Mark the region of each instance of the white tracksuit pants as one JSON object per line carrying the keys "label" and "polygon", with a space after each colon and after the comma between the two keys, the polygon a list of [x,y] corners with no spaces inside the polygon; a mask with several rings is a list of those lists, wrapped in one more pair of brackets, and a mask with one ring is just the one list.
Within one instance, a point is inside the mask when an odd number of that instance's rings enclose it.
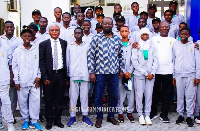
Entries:
{"label": "white tracksuit pants", "polygon": [[29,121],[29,115],[31,119],[32,124],[33,123],[36,123],[39,118],[40,106],[40,88],[35,89],[37,88],[30,86],[28,87],[20,87],[20,91],[17,91],[18,98],[20,110],[21,116],[22,114],[22,119],[24,119],[24,121]]}
{"label": "white tracksuit pants", "polygon": [[[119,100],[118,104],[119,110],[119,114],[123,114],[124,110],[124,106],[123,104],[125,100],[125,99],[127,95],[128,102],[127,113],[132,113],[134,110],[134,84],[133,84],[132,89],[132,91],[129,91],[125,90],[124,85],[122,83],[122,79],[119,79],[119,91],[118,89],[119,95]],[[132,77],[132,82],[133,82],[133,78]]]}
{"label": "white tracksuit pants", "polygon": [[80,92],[80,96],[81,106],[82,114],[83,116],[87,116],[88,114],[88,98],[89,86],[89,82],[85,81],[86,82],[76,82],[70,81],[70,87],[69,91],[70,103],[69,107],[70,109],[70,115],[71,117],[75,117],[76,115],[76,107],[79,94]]}
{"label": "white tracksuit pants", "polygon": [[195,79],[195,75],[194,77],[176,77],[177,94],[177,113],[178,111],[179,115],[182,115],[183,117],[184,109],[184,97],[185,95],[186,103],[187,117],[192,117],[194,112],[195,105],[196,93],[197,88],[198,87],[194,86],[193,81]]}
{"label": "white tracksuit pants", "polygon": [[134,84],[135,88],[136,102],[136,108],[139,116],[143,115],[143,93],[145,97],[145,107],[144,105],[145,110],[144,111],[146,116],[150,116],[152,101],[152,96],[154,83],[155,79],[153,79],[150,81],[146,78],[140,78],[136,76],[134,76]]}
{"label": "white tracksuit pants", "polygon": [[1,86],[0,87],[0,98],[2,103],[3,111],[2,109],[3,115],[3,116],[5,119],[8,125],[9,124],[13,123],[13,116],[11,108],[11,103],[10,99],[9,94],[10,85],[3,85]]}
{"label": "white tracksuit pants", "polygon": [[200,84],[198,84],[197,89],[196,100],[195,107],[195,111],[194,115],[196,116],[200,116]]}

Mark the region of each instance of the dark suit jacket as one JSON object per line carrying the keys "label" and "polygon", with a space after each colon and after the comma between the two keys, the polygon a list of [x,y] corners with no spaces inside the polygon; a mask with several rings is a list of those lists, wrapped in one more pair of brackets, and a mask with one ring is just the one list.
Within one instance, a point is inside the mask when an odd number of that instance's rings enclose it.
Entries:
{"label": "dark suit jacket", "polygon": [[[50,80],[51,81],[53,69],[53,59],[52,55],[51,40],[49,39],[47,40],[46,40],[40,43],[39,48],[39,65],[43,81],[48,80]],[[64,72],[62,73],[65,73],[65,79],[67,78],[66,71],[66,54],[67,42],[59,38],[59,39],[61,46],[62,50],[63,64]]]}

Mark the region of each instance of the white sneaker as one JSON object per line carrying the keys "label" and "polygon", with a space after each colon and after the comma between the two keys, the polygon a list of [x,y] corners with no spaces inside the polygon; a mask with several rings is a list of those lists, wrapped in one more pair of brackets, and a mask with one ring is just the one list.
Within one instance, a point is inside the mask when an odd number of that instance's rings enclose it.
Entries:
{"label": "white sneaker", "polygon": [[149,116],[146,116],[145,119],[146,124],[148,125],[152,125],[152,122]]}
{"label": "white sneaker", "polygon": [[200,124],[200,117],[196,117],[198,118],[195,118],[195,122],[196,124]]}
{"label": "white sneaker", "polygon": [[8,131],[15,131],[15,129],[13,125],[14,124],[8,124]]}
{"label": "white sneaker", "polygon": [[143,115],[142,114],[139,118],[139,121],[140,125],[145,125],[146,123]]}

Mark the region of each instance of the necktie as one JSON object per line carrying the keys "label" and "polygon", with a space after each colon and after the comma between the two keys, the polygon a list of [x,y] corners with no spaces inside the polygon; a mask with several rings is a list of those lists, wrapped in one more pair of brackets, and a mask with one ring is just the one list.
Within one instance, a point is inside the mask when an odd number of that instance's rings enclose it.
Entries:
{"label": "necktie", "polygon": [[58,66],[58,52],[57,45],[57,41],[54,41],[54,51],[53,64],[53,68],[57,70]]}

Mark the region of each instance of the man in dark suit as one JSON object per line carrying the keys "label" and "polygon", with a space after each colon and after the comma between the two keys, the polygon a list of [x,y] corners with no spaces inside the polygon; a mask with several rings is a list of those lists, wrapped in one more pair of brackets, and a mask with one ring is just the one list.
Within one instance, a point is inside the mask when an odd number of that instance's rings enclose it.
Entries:
{"label": "man in dark suit", "polygon": [[[60,28],[56,25],[52,25],[49,30],[49,35],[50,33],[51,38],[47,40],[40,43],[39,48],[39,64],[42,77],[44,83],[43,94],[44,92],[45,106],[45,115],[47,122],[46,129],[49,130],[52,128],[52,124],[54,121],[54,125],[55,125],[61,128],[64,128],[64,126],[61,122],[61,117],[63,105],[63,99],[65,91],[65,82],[67,77],[66,72],[66,52],[67,42],[63,40],[58,38],[60,34]],[[54,115],[53,104],[55,108],[55,118]]]}

